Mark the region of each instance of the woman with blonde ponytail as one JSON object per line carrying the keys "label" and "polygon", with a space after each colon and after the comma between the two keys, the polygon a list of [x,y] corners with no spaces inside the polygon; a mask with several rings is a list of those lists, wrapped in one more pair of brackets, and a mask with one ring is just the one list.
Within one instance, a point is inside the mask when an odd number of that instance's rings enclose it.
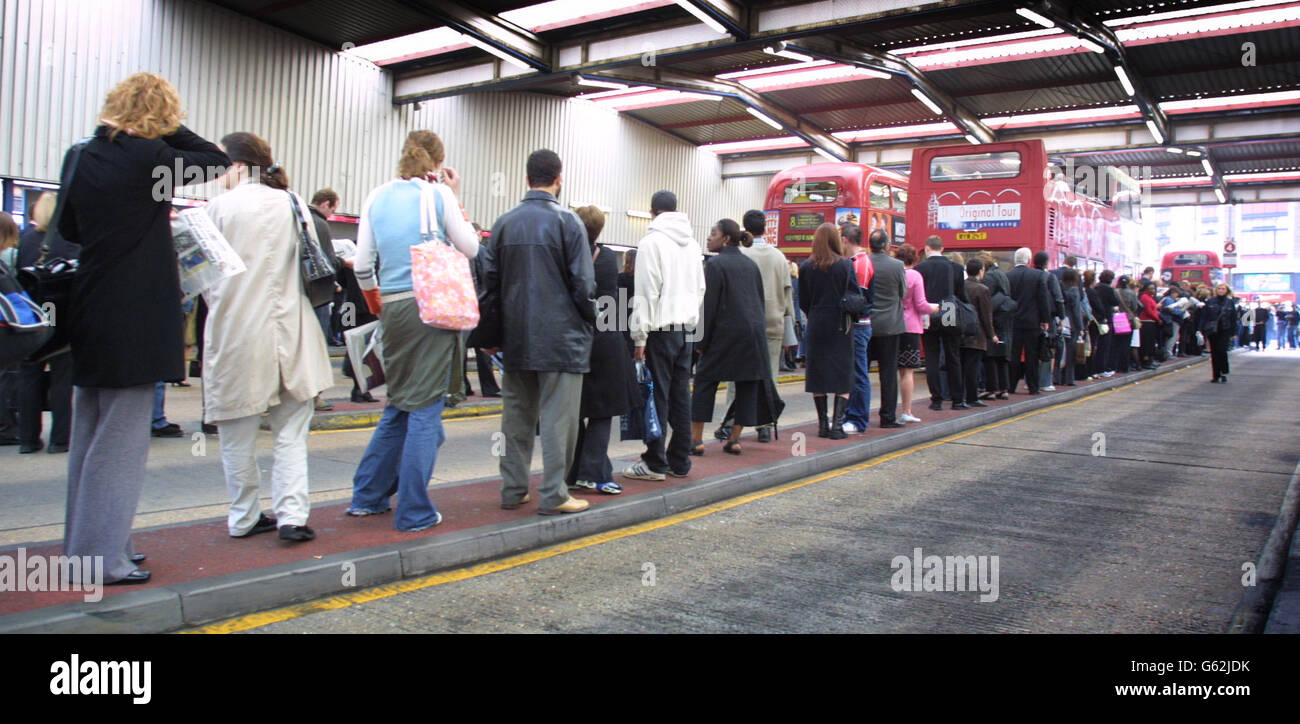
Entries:
{"label": "woman with blonde ponytail", "polygon": [[461,180],[453,168],[442,166],[446,150],[437,135],[424,129],[409,133],[399,158],[398,178],[372,191],[362,206],[354,268],[355,275],[373,313],[379,314],[383,332],[383,354],[388,398],[385,410],[354,476],[354,493],[348,515],[364,516],[388,512],[392,495],[398,496],[394,527],[403,531],[421,531],[439,524],[443,518],[429,498],[427,488],[436,463],[437,451],[445,438],[441,421],[445,398],[452,383],[460,385],[459,375],[453,380],[452,368],[459,349],[460,333],[427,326],[421,322],[411,280],[411,247],[425,242],[425,233],[448,240],[469,259],[478,254],[478,236],[460,208],[456,196]]}

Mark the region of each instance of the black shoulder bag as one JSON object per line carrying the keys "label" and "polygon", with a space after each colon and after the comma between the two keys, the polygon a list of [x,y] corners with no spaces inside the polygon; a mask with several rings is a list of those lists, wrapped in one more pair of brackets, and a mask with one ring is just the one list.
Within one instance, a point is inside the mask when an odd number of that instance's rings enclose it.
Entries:
{"label": "black shoulder bag", "polygon": [[293,212],[298,223],[300,267],[303,287],[312,307],[319,307],[332,301],[334,294],[336,272],[321,246],[311,235],[307,227],[307,222],[293,192],[288,192]]}

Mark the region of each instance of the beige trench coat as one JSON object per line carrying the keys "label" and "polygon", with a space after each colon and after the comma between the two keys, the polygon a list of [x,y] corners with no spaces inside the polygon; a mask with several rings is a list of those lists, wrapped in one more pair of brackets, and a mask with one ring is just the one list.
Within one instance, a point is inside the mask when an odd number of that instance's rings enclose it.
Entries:
{"label": "beige trench coat", "polygon": [[[203,294],[208,307],[204,344],[203,387],[206,422],[226,421],[259,414],[285,401],[307,401],[332,386],[332,371],[322,328],[304,292],[300,278],[298,228],[287,193],[247,180],[207,204],[206,211],[247,266],[247,270],[218,284]],[[316,239],[315,226],[307,216],[307,233]],[[311,212],[299,196],[298,202],[304,215]]]}

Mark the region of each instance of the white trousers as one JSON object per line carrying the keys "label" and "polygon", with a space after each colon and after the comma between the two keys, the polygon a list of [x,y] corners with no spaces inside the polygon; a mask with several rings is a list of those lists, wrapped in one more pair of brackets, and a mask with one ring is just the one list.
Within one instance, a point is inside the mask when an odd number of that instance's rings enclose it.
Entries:
{"label": "white trousers", "polygon": [[[271,478],[272,502],[278,526],[307,524],[310,505],[308,484],[307,439],[311,419],[314,412],[314,399],[302,401],[288,400],[269,409],[268,414],[273,442],[274,457]],[[227,489],[232,502],[228,517],[228,529],[231,536],[243,535],[254,527],[262,511],[258,500],[261,482],[261,472],[258,466],[256,444],[260,421],[260,414],[218,423],[220,444]]]}

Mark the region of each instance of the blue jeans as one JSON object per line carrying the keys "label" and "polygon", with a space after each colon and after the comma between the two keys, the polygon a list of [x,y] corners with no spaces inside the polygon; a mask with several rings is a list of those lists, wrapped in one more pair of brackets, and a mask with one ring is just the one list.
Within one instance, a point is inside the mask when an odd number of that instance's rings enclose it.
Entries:
{"label": "blue jeans", "polygon": [[438,448],[446,440],[441,420],[444,404],[441,399],[436,403],[417,411],[405,412],[391,405],[387,405],[354,475],[354,492],[350,510],[379,513],[389,510],[391,495],[398,494],[398,506],[394,527],[398,530],[414,530],[432,525],[437,517],[437,509],[428,496],[428,485],[435,466]]}
{"label": "blue jeans", "polygon": [[165,415],[164,406],[166,386],[166,382],[157,382],[155,385],[151,428],[156,430],[164,428],[169,425]]}
{"label": "blue jeans", "polygon": [[851,422],[860,430],[866,429],[869,421],[871,394],[868,349],[872,333],[872,325],[854,325],[853,339],[854,363],[854,387],[851,393],[845,418],[845,422]]}

